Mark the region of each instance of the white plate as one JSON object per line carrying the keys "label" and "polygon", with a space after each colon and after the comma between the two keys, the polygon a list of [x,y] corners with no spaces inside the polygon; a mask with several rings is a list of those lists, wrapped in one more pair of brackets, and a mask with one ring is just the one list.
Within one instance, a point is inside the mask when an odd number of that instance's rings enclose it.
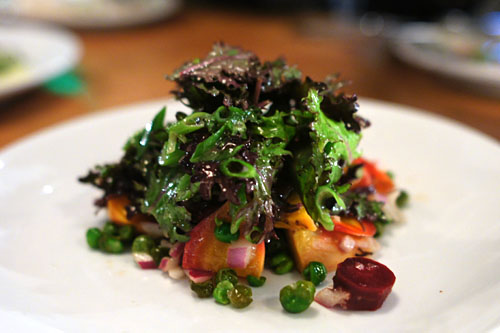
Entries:
{"label": "white plate", "polygon": [[[451,33],[434,24],[415,23],[406,25],[398,29],[389,45],[393,53],[402,60],[410,64],[446,77],[476,91],[494,96],[500,97],[500,63],[474,60],[460,55],[452,47],[465,48],[472,48],[474,43],[486,42],[486,38],[468,34]],[[434,48],[442,48],[447,51],[440,51]],[[431,47],[421,47],[422,43]]]}
{"label": "white plate", "polygon": [[0,24],[0,52],[12,55],[18,59],[20,64],[21,68],[15,78],[6,80],[0,78],[0,100],[7,97],[21,92],[39,85],[73,68],[79,61],[81,54],[81,48],[78,40],[73,34],[67,31],[47,25],[9,22],[10,23]]}
{"label": "white plate", "polygon": [[3,10],[4,12],[34,19],[38,19],[57,23],[76,28],[114,28],[130,26],[154,22],[176,13],[181,7],[181,0],[46,0],[42,1],[38,0],[16,0],[9,3]]}
{"label": "white plate", "polygon": [[500,147],[495,141],[462,125],[402,106],[362,99],[360,113],[374,122],[366,132],[363,145],[366,155],[394,171],[399,185],[409,190],[412,199],[405,224],[391,226],[381,240],[383,248],[375,257],[396,272],[397,280],[392,292],[381,309],[375,312],[354,312],[330,311],[315,303],[304,314],[290,315],[282,310],[278,300],[279,289],[299,275],[278,276],[266,273],[268,280],[263,288],[254,288],[254,302],[243,311],[216,305],[213,300],[200,300],[193,296],[186,281],[173,281],[156,270],[140,270],[129,255],[107,255],[89,250],[84,237],[86,229],[104,221],[96,215],[92,202],[99,194],[95,189],[77,183],[76,179],[96,163],[116,160],[121,154],[120,149],[128,136],[152,118],[162,105],[167,103],[170,119],[182,106],[173,102],[160,101],[120,108],[88,116],[44,131],[12,145],[0,153],[0,319],[4,331],[29,330],[96,331],[165,332],[235,332],[296,332],[393,331],[478,332],[500,327],[500,196]]}

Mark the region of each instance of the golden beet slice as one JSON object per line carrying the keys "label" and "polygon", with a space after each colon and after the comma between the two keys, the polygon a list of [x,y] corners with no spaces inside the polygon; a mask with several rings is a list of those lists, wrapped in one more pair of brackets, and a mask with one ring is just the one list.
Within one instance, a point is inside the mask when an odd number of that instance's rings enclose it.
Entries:
{"label": "golden beet slice", "polygon": [[[343,233],[334,231],[332,232],[326,231],[320,227],[317,231],[303,230],[287,230],[287,236],[294,256],[297,269],[302,272],[311,261],[318,261],[324,264],[328,271],[332,271],[336,270],[338,264],[347,258],[355,255],[359,248],[354,245],[360,237],[350,236]],[[354,243],[352,248],[343,246],[347,236],[349,241]]]}
{"label": "golden beet slice", "polygon": [[114,222],[120,224],[132,224],[131,220],[128,219],[127,216],[126,206],[130,205],[130,201],[124,194],[119,196],[115,196],[107,200],[107,206],[109,219]]}
{"label": "golden beet slice", "polygon": [[292,212],[283,214],[281,220],[276,222],[275,225],[276,228],[280,228],[292,230],[298,230],[305,229],[313,231],[317,231],[317,227],[312,218],[310,217],[297,194],[294,194],[288,202],[293,205],[298,205],[298,209]]}

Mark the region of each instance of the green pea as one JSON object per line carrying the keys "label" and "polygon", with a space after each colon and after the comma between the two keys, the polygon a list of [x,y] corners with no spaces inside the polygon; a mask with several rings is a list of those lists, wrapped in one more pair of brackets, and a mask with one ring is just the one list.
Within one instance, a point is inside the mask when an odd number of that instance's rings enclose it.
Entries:
{"label": "green pea", "polygon": [[277,266],[289,260],[290,258],[286,253],[282,252],[281,252],[272,257],[270,262],[270,266],[273,267]]}
{"label": "green pea", "polygon": [[97,228],[90,228],[89,230],[88,228],[86,235],[86,239],[88,244],[91,248],[95,249],[99,248],[99,240],[102,235],[102,231]]}
{"label": "green pea", "polygon": [[105,234],[102,234],[100,238],[99,237],[98,245],[99,249],[103,251],[105,251],[105,242],[106,240],[109,236]]}
{"label": "green pea", "polygon": [[287,312],[294,313],[299,313],[305,311],[310,305],[314,299],[315,287],[313,283],[309,281],[301,280],[293,284],[286,286],[280,290],[280,302],[283,307]]}
{"label": "green pea", "polygon": [[236,273],[233,269],[227,268],[225,268],[218,271],[215,277],[215,283],[217,284],[223,281],[228,281],[234,284],[238,283],[238,278]]}
{"label": "green pea", "polygon": [[229,290],[227,293],[228,298],[232,306],[236,308],[242,308],[246,307],[253,301],[252,296],[252,291],[249,287],[239,284],[234,287],[234,288]]}
{"label": "green pea", "polygon": [[313,285],[318,285],[326,278],[327,272],[326,268],[323,264],[319,262],[313,261],[314,262],[310,262],[303,272],[303,275],[305,279],[310,281],[315,284]]}
{"label": "green pea", "polygon": [[118,235],[120,239],[121,240],[125,242],[129,242],[133,240],[134,234],[134,228],[130,225],[124,225],[120,227],[118,231]]}
{"label": "green pea", "polygon": [[146,253],[150,254],[152,249],[156,246],[154,240],[150,237],[146,235],[140,235],[134,239],[134,241],[132,245],[132,252],[135,253]]}
{"label": "green pea", "polygon": [[227,243],[231,243],[232,241],[236,241],[239,237],[239,231],[235,232],[237,233],[232,234],[230,230],[231,225],[228,223],[222,223],[216,227],[214,232],[216,239],[222,242]]}
{"label": "green pea", "polygon": [[270,265],[273,270],[276,274],[284,274],[289,272],[294,269],[294,264],[292,259],[288,254],[284,253],[280,253],[271,258]]}
{"label": "green pea", "polygon": [[99,247],[104,251],[110,253],[121,253],[124,251],[124,247],[121,241],[118,239],[109,235],[103,234],[100,239],[99,242]]}
{"label": "green pea", "polygon": [[266,281],[266,277],[262,276],[260,278],[250,275],[247,276],[247,281],[251,287],[258,287],[263,286]]}
{"label": "green pea", "polygon": [[282,275],[288,273],[292,271],[294,267],[294,264],[292,260],[285,262],[282,264],[274,268],[274,272],[277,274]]}
{"label": "green pea", "polygon": [[191,282],[191,290],[192,290],[196,293],[199,298],[207,298],[212,296],[214,291],[214,285],[212,280],[209,280],[201,283],[197,283]]}
{"label": "green pea", "polygon": [[167,257],[169,253],[169,249],[165,247],[156,246],[158,247],[153,247],[149,252],[154,261],[155,261],[156,265],[159,265],[162,259],[162,258]]}
{"label": "green pea", "polygon": [[103,233],[108,235],[112,235],[113,236],[118,234],[118,228],[115,224],[111,222],[108,222],[104,225],[103,229]]}
{"label": "green pea", "polygon": [[409,199],[409,196],[407,192],[403,190],[402,190],[396,199],[396,203],[397,207],[401,208],[405,207],[408,203]]}
{"label": "green pea", "polygon": [[227,280],[225,280],[218,283],[213,292],[213,296],[217,303],[221,304],[226,305],[230,303],[228,296],[228,291],[234,288],[234,285],[230,282]]}

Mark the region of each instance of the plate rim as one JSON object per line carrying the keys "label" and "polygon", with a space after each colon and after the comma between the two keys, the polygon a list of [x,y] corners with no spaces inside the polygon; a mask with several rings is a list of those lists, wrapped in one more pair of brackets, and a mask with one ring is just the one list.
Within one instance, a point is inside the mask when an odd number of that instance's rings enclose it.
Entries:
{"label": "plate rim", "polygon": [[101,18],[103,17],[94,18],[88,15],[79,16],[75,14],[79,11],[73,9],[73,13],[66,13],[69,15],[51,15],[47,13],[38,13],[21,8],[16,8],[14,4],[12,7],[6,10],[24,18],[41,22],[60,24],[70,28],[89,29],[111,29],[131,27],[138,25],[154,23],[166,18],[174,15],[179,12],[182,7],[182,0],[150,0],[161,4],[161,11],[147,11],[141,16],[135,16],[131,14],[108,18]]}
{"label": "plate rim", "polygon": [[[445,56],[441,57],[437,55],[429,55],[419,50],[415,45],[416,40],[412,37],[418,29],[424,31],[426,35],[433,34],[437,34],[442,29],[439,25],[426,23],[409,23],[404,25],[389,38],[388,43],[389,49],[397,58],[406,63],[429,72],[451,79],[474,88],[474,84],[480,85],[480,89],[476,86],[475,90],[478,90],[487,89],[490,94],[494,96],[498,96],[498,89],[500,89],[500,76],[490,75],[486,76],[477,75],[478,70],[482,73],[490,73],[493,69],[496,73],[500,73],[500,65],[485,63],[475,63],[461,59],[456,59]],[[457,66],[461,69],[457,71]]]}

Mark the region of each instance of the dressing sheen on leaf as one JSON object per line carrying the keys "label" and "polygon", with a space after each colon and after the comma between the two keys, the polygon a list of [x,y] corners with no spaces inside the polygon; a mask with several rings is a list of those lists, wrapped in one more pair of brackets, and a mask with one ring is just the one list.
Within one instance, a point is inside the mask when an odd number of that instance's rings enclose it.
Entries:
{"label": "dressing sheen on leaf", "polygon": [[360,155],[356,149],[361,138],[360,134],[347,130],[344,123],[330,119],[322,112],[321,107],[322,98],[315,89],[310,89],[305,102],[309,112],[313,114],[314,118],[310,125],[311,148],[301,152],[295,162],[295,172],[304,204],[308,212],[314,220],[320,222],[326,230],[333,230],[334,225],[331,219],[331,207],[326,206],[329,198],[333,198],[338,206],[345,208],[345,204],[339,195],[348,188],[336,186],[336,182],[340,179],[343,173],[343,167]]}

